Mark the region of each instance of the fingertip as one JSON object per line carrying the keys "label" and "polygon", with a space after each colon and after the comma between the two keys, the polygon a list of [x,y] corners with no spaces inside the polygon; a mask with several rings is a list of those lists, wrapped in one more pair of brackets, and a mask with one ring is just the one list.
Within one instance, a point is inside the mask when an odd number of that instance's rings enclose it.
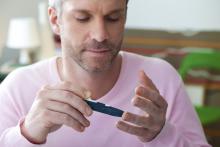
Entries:
{"label": "fingertip", "polygon": [[149,79],[145,72],[142,70],[140,71],[139,72],[139,83],[142,85],[148,85],[148,81]]}
{"label": "fingertip", "polygon": [[118,126],[118,124],[120,120],[116,122],[115,125]]}
{"label": "fingertip", "polygon": [[139,86],[137,86],[134,91],[135,91],[135,94],[137,94]]}
{"label": "fingertip", "polygon": [[84,127],[89,127],[90,125],[90,121],[86,120],[83,124]]}
{"label": "fingertip", "polygon": [[42,90],[45,89],[50,89],[51,86],[47,84],[45,86],[44,84],[41,88]]}
{"label": "fingertip", "polygon": [[146,76],[145,72],[143,71],[145,70],[140,70],[139,73],[140,78],[141,77]]}
{"label": "fingertip", "polygon": [[124,114],[123,112],[122,120],[124,121],[128,121],[130,117],[131,112],[130,114],[130,112],[125,112]]}
{"label": "fingertip", "polygon": [[129,128],[126,127],[126,123],[122,120],[121,120],[117,122],[116,127],[120,130],[124,131],[125,130]]}
{"label": "fingertip", "polygon": [[122,120],[126,120],[125,119],[127,115],[127,112],[124,112],[122,115]]}
{"label": "fingertip", "polygon": [[144,72],[144,70],[142,68],[139,72],[139,74],[143,74]]}
{"label": "fingertip", "polygon": [[87,107],[86,110],[86,116],[91,116],[93,114],[93,110],[89,107]]}
{"label": "fingertip", "polygon": [[87,90],[84,90],[83,93],[85,99],[87,99],[91,98],[92,94],[91,91]]}
{"label": "fingertip", "polygon": [[85,131],[85,127],[80,125],[80,126],[75,127],[77,126],[72,126],[73,129],[78,132],[84,132]]}
{"label": "fingertip", "polygon": [[120,128],[121,123],[122,125],[122,120],[118,120],[120,121],[116,122],[116,127],[119,128]]}
{"label": "fingertip", "polygon": [[81,126],[79,129],[80,132],[84,132],[85,131],[85,127]]}
{"label": "fingertip", "polygon": [[131,104],[135,105],[134,104],[135,98],[132,98],[131,100]]}
{"label": "fingertip", "polygon": [[135,98],[132,98],[131,102],[134,106],[135,104],[135,100],[136,102]]}
{"label": "fingertip", "polygon": [[135,89],[135,94],[140,95],[143,93],[144,89],[146,86],[144,88],[141,84],[139,87],[138,85]]}
{"label": "fingertip", "polygon": [[139,106],[141,102],[140,103],[141,98],[140,97],[136,97],[132,99],[132,105],[136,107],[140,107]]}
{"label": "fingertip", "polygon": [[45,90],[46,89],[50,89],[48,90],[56,89],[58,85],[56,84],[49,84],[51,85],[47,84],[43,86]]}

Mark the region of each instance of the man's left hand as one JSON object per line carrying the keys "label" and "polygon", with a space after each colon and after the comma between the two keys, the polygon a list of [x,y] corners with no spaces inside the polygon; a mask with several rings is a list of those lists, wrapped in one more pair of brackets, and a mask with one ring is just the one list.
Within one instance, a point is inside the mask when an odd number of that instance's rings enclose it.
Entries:
{"label": "man's left hand", "polygon": [[135,90],[135,95],[132,100],[132,104],[137,107],[141,109],[144,112],[143,115],[139,115],[128,112],[125,112],[122,117],[122,120],[118,121],[117,125],[117,129],[118,128],[123,131],[137,136],[140,140],[144,142],[148,142],[152,140],[159,134],[163,127],[165,123],[166,117],[167,103],[164,99],[160,94],[158,90],[151,80],[150,80],[144,72],[145,71],[141,71],[139,76],[140,78],[140,86],[138,86]]}

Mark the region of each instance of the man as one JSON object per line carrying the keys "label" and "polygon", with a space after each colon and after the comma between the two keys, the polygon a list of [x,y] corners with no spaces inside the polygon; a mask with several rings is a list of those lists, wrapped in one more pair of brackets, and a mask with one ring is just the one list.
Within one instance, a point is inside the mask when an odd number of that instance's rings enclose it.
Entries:
{"label": "man", "polygon": [[[0,133],[0,147],[16,146],[25,147],[39,146],[52,147],[83,147],[87,146],[98,147],[108,146],[157,147],[165,146],[174,147],[208,147],[201,126],[193,108],[187,97],[180,78],[174,69],[167,63],[161,60],[148,57],[143,57],[133,54],[125,52],[119,52],[121,47],[122,42],[127,10],[127,0],[53,0],[49,9],[49,17],[53,31],[61,37],[62,57],[56,57],[19,69],[8,76],[1,86],[0,95],[1,102]],[[125,111],[121,118],[115,117],[92,111],[91,107],[83,99],[88,96],[92,99],[121,109]]]}

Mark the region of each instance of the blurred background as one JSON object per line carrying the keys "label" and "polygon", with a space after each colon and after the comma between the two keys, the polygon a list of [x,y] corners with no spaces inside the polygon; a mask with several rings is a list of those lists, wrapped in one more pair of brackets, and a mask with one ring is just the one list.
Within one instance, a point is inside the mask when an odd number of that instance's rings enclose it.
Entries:
{"label": "blurred background", "polygon": [[[175,67],[184,81],[187,91],[198,114],[205,131],[209,143],[216,147],[220,146],[220,55],[220,0],[130,0],[128,7],[128,14],[123,49],[128,51],[133,52],[147,56],[152,56],[165,59]],[[47,0],[21,0],[17,1],[11,0],[0,0],[0,80],[3,80],[5,76],[13,70],[21,66],[27,65],[52,56],[60,54],[60,43],[59,36],[55,36],[51,31],[47,16]]]}

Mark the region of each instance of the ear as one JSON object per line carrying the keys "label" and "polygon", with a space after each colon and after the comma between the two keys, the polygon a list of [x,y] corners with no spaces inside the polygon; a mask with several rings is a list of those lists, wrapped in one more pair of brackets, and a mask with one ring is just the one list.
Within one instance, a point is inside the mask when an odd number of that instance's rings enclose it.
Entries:
{"label": "ear", "polygon": [[49,19],[52,29],[55,34],[60,35],[60,28],[58,20],[58,11],[53,7],[49,7],[48,10]]}

